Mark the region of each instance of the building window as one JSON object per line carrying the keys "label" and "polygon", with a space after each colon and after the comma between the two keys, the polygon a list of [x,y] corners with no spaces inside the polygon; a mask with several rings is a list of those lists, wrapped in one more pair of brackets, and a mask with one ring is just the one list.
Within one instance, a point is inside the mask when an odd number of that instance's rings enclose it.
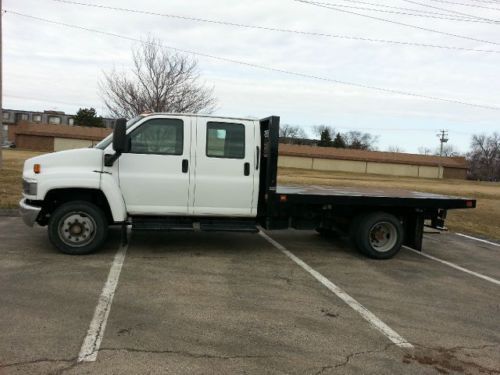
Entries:
{"label": "building window", "polygon": [[9,120],[10,115],[11,114],[7,112],[3,112],[3,120]]}
{"label": "building window", "polygon": [[33,122],[40,123],[42,120],[42,116],[39,114],[34,114],[32,118],[33,120]]}
{"label": "building window", "polygon": [[49,124],[53,124],[57,125],[61,124],[61,118],[57,116],[49,116],[48,118],[48,122]]}
{"label": "building window", "polygon": [[74,118],[69,118],[68,121],[68,125],[73,126],[74,124]]}
{"label": "building window", "polygon": [[23,121],[28,121],[29,116],[27,115],[29,114],[20,114],[20,120]]}
{"label": "building window", "polygon": [[211,157],[229,158],[242,159],[245,157],[245,125],[239,124],[212,122],[207,122],[207,139],[206,156]]}

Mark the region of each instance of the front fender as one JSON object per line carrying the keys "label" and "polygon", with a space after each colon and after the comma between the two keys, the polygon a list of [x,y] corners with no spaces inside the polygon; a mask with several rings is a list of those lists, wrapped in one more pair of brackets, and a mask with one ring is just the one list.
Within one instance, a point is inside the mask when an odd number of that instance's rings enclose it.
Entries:
{"label": "front fender", "polygon": [[127,212],[124,200],[120,189],[116,181],[112,175],[105,173],[101,173],[101,190],[105,195],[109,205],[113,218],[114,222],[124,222],[127,218]]}
{"label": "front fender", "polygon": [[95,171],[91,171],[79,169],[59,168],[52,168],[50,171],[39,175],[37,179],[38,183],[38,187],[37,198],[43,200],[49,191],[56,189],[69,189],[73,188],[90,189],[99,189],[100,179],[100,175]]}

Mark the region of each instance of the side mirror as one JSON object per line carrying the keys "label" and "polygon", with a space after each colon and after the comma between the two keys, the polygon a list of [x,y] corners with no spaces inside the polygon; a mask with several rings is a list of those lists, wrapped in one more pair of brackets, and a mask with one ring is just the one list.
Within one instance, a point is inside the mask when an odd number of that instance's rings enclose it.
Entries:
{"label": "side mirror", "polygon": [[107,168],[113,166],[114,162],[119,158],[122,153],[127,151],[127,147],[126,124],[127,120],[122,118],[116,121],[113,133],[113,143],[112,145],[115,152],[114,154],[106,154],[104,157],[104,164]]}
{"label": "side mirror", "polygon": [[113,148],[118,155],[126,151],[127,147],[126,126],[127,119],[120,118],[116,121],[113,133]]}

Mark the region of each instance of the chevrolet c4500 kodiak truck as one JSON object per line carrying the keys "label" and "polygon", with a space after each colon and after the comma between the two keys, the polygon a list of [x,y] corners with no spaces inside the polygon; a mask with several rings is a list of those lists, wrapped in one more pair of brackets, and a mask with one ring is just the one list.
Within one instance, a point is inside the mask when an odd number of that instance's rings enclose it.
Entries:
{"label": "chevrolet c4500 kodiak truck", "polygon": [[470,199],[398,190],[347,188],[330,188],[310,186],[278,186],[277,178],[279,117],[274,116],[263,119],[226,118],[195,115],[158,113],[139,116],[128,121],[118,120],[113,133],[93,148],[71,150],[47,154],[26,160],[23,173],[23,198],[20,203],[20,211],[26,224],[47,225],[50,240],[60,251],[70,254],[86,254],[98,249],[104,243],[109,225],[132,225],[132,230],[177,231],[225,231],[258,232],[259,225],[265,229],[316,229],[320,234],[338,230],[348,233],[359,251],[372,258],[385,259],[394,256],[403,244],[421,250],[424,222],[435,228],[443,228],[447,209],[474,208],[476,202]]}

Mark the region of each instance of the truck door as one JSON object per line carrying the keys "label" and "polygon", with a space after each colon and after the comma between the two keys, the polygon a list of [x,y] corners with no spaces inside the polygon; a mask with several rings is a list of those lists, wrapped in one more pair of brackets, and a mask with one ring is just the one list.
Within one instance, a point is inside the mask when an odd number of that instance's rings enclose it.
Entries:
{"label": "truck door", "polygon": [[130,150],[119,157],[119,182],[128,212],[133,215],[188,215],[188,200],[190,177],[191,117],[176,117],[154,116],[146,120],[129,133],[130,145]]}
{"label": "truck door", "polygon": [[255,125],[253,121],[245,121],[221,119],[214,119],[198,117],[196,121],[196,145],[194,155],[195,161],[194,184],[191,214],[206,216],[238,216],[251,217],[256,215],[255,207],[258,193],[255,188],[256,178],[256,160]]}

